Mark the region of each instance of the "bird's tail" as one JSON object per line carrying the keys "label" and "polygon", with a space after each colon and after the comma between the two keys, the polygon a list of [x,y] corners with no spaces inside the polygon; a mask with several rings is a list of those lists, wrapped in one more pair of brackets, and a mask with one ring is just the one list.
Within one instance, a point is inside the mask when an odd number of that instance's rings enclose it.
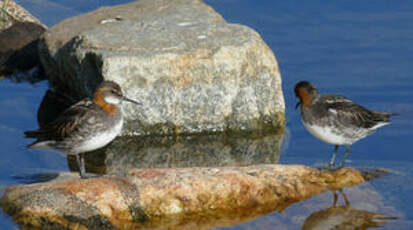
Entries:
{"label": "bird's tail", "polygon": [[393,116],[398,115],[397,113],[381,112],[379,112],[375,111],[374,116],[375,114],[375,118],[377,121],[384,122],[390,122],[390,117]]}
{"label": "bird's tail", "polygon": [[37,140],[30,144],[26,146],[26,148],[31,149],[42,149],[51,148],[49,147],[55,143],[55,141],[53,140],[47,140],[47,132],[46,132],[43,130],[33,130],[29,131],[25,131],[24,133],[26,138],[36,138]]}
{"label": "bird's tail", "polygon": [[55,145],[55,141],[51,140],[47,141],[38,141],[40,140],[36,141],[26,146],[26,148],[31,149],[49,149],[51,148],[54,143]]}
{"label": "bird's tail", "polygon": [[34,138],[38,137],[39,133],[39,131],[35,130],[31,131],[25,131],[24,133],[26,138]]}
{"label": "bird's tail", "polygon": [[50,129],[39,129],[37,130],[33,130],[25,131],[24,133],[26,138],[31,138],[44,139],[49,137],[53,134],[52,133]]}

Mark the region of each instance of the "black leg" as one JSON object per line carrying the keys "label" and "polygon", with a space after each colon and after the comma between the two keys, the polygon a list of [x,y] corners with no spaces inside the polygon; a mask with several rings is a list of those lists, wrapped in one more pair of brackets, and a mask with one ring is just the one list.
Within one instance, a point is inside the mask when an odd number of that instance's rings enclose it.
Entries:
{"label": "black leg", "polygon": [[343,191],[343,189],[339,189],[339,190],[343,197],[345,204],[346,207],[350,206],[350,203],[346,195]]}
{"label": "black leg", "polygon": [[334,198],[333,196],[333,207],[337,207],[336,206],[338,199],[337,191],[334,191],[333,194]]}
{"label": "black leg", "polygon": [[86,178],[85,168],[84,164],[83,153],[78,153],[80,154],[76,154],[76,157],[78,165],[80,176],[82,179]]}
{"label": "black leg", "polygon": [[337,145],[335,145],[334,153],[333,154],[329,164],[330,167],[334,167],[335,165],[336,157],[338,149],[339,146]]}
{"label": "black leg", "polygon": [[346,151],[344,156],[341,162],[340,167],[344,167],[345,161],[350,152],[350,146],[348,145],[346,145]]}

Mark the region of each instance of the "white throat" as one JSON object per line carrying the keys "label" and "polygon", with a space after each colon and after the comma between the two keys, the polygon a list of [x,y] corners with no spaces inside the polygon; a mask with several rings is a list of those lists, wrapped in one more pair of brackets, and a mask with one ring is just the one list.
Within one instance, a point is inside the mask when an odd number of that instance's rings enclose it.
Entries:
{"label": "white throat", "polygon": [[118,97],[112,96],[108,96],[104,97],[105,102],[109,104],[111,104],[118,105],[121,101],[122,100]]}

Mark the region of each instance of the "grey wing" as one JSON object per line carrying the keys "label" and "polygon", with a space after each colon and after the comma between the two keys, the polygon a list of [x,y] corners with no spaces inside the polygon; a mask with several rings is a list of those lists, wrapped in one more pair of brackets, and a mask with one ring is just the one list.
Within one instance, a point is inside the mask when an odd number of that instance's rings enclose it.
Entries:
{"label": "grey wing", "polygon": [[26,137],[36,138],[40,141],[45,140],[54,140],[58,141],[62,140],[67,137],[73,135],[73,133],[80,129],[82,125],[85,123],[85,119],[91,116],[89,114],[94,111],[90,109],[94,104],[90,99],[84,99],[70,107],[59,115],[59,117],[44,127],[40,129],[32,131],[26,131],[25,133]]}
{"label": "grey wing", "polygon": [[339,121],[346,126],[353,126],[365,128],[371,128],[381,122],[389,122],[389,118],[390,114],[368,110],[368,109],[362,106],[357,104],[346,98],[338,95],[327,95],[324,99],[325,108],[329,114],[336,116]]}
{"label": "grey wing", "polygon": [[345,97],[338,95],[324,95],[326,96],[322,96],[321,101],[327,104],[342,103],[351,103],[355,104],[353,102]]}

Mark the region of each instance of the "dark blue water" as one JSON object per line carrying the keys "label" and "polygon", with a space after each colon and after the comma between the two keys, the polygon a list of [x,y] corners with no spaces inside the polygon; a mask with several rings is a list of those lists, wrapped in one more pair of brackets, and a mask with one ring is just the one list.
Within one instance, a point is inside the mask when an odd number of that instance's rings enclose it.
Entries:
{"label": "dark blue water", "polygon": [[[375,197],[380,197],[380,202],[368,202],[370,209],[398,216],[400,219],[385,226],[389,229],[408,229],[413,220],[413,209],[410,204],[413,203],[413,152],[411,145],[413,138],[413,76],[411,75],[413,59],[413,3],[406,1],[321,1],[223,0],[208,0],[207,3],[211,5],[230,22],[247,25],[257,30],[276,55],[282,73],[283,87],[286,103],[287,131],[286,140],[280,160],[281,163],[310,165],[316,166],[329,160],[334,147],[321,142],[308,134],[300,122],[298,110],[294,110],[295,100],[293,92],[294,84],[301,80],[311,81],[323,93],[332,93],[341,94],[369,108],[379,110],[400,113],[393,120],[392,124],[353,145],[349,165],[356,167],[380,167],[392,169],[391,175],[376,180],[368,184],[368,188],[363,187],[346,190],[350,200],[361,202],[367,194],[373,193]],[[32,85],[28,83],[15,83],[7,79],[0,81],[0,136],[0,143],[2,147],[0,158],[0,185],[6,185],[20,183],[12,176],[27,173],[63,170],[68,170],[65,156],[41,151],[28,151],[23,147],[31,141],[23,139],[23,130],[37,128],[36,114],[38,106],[47,88],[47,82],[42,82]],[[24,0],[18,2],[47,25],[51,26],[66,18],[87,12],[99,6],[120,4],[128,1],[95,0],[91,1],[72,0],[34,1]],[[276,213],[233,227],[233,229],[267,229],[276,225],[277,229],[298,228],[312,212],[325,208],[316,205],[321,200],[331,198],[331,194],[325,194],[292,206],[280,214]],[[0,225],[11,229],[14,225],[8,217],[0,214]]]}

